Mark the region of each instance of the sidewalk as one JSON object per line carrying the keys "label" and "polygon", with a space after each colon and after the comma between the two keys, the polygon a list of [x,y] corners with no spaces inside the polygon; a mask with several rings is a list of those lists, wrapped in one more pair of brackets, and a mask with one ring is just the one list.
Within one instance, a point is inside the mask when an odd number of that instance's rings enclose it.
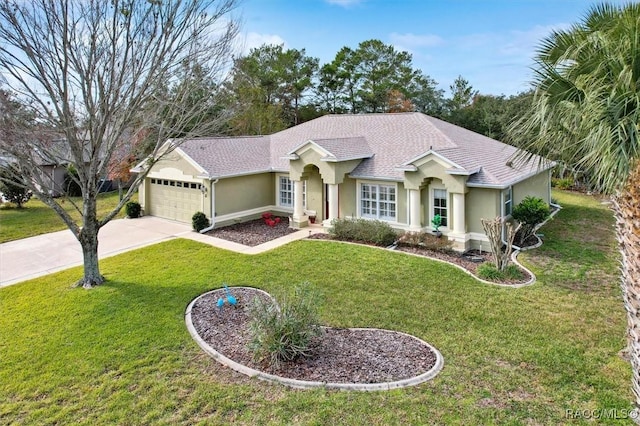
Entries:
{"label": "sidewalk", "polygon": [[[135,219],[124,219],[112,220],[100,231],[98,255],[100,259],[116,255],[131,250],[176,238],[185,238],[211,245],[219,248],[246,254],[257,254],[306,237],[314,233],[324,232],[322,227],[310,227],[254,247],[247,246],[194,232],[189,225],[150,216]],[[80,244],[69,230],[66,230],[0,244],[0,288],[13,284],[76,266],[82,265],[82,253]]]}

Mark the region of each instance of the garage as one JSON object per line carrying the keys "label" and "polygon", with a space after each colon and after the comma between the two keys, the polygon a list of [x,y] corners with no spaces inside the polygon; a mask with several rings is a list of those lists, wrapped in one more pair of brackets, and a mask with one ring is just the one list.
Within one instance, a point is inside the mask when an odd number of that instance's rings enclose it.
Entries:
{"label": "garage", "polygon": [[148,214],[185,223],[191,223],[193,214],[202,210],[202,204],[203,194],[201,190],[201,184],[197,183],[172,180],[151,178],[148,187],[150,191],[149,197],[151,210]]}

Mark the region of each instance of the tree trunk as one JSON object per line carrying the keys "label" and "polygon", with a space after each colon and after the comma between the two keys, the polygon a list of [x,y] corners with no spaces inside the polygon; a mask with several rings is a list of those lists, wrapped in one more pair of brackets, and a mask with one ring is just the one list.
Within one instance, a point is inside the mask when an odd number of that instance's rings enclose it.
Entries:
{"label": "tree trunk", "polygon": [[78,239],[82,247],[84,263],[84,276],[76,285],[89,289],[104,282],[104,277],[100,274],[98,258],[98,235],[99,229],[97,218],[96,196],[84,197],[83,212],[83,228],[79,231]]}
{"label": "tree trunk", "polygon": [[614,202],[616,218],[617,235],[622,256],[622,280],[621,284],[624,304],[627,312],[628,328],[628,350],[633,373],[632,386],[635,398],[635,409],[640,411],[640,160],[630,176],[626,186]]}

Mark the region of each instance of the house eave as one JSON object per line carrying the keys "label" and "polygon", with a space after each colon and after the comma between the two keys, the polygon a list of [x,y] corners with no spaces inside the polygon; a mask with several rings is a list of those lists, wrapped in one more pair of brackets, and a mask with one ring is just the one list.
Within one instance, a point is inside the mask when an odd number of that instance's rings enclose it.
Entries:
{"label": "house eave", "polygon": [[412,164],[402,164],[404,165],[395,166],[394,169],[398,171],[407,172],[415,172],[418,170],[417,166],[416,166]]}
{"label": "house eave", "polygon": [[348,174],[349,178],[355,179],[366,180],[383,181],[394,182],[400,182],[400,183],[404,182],[404,179],[400,178],[389,177],[373,176],[362,175],[358,175]]}
{"label": "house eave", "polygon": [[326,156],[321,158],[320,161],[329,162],[343,162],[357,160],[361,160],[368,159],[373,157],[373,155],[369,155],[371,156],[357,156],[342,158],[339,159],[334,156]]}
{"label": "house eave", "polygon": [[449,164],[454,168],[459,169],[464,169],[463,167],[452,161],[446,157],[432,149],[428,150],[428,151],[421,154],[402,164],[401,166],[405,166],[414,165],[413,163],[422,159],[430,155],[432,155]]}
{"label": "house eave", "polygon": [[452,175],[469,176],[478,173],[482,167],[478,167],[470,170],[460,169],[448,169],[447,168],[446,173]]}
{"label": "house eave", "polygon": [[541,173],[547,171],[555,166],[555,162],[551,162],[547,167],[535,170],[524,175],[511,180],[504,183],[488,184],[477,183],[467,182],[466,185],[468,187],[483,188],[492,189],[506,189],[516,184],[528,179]]}

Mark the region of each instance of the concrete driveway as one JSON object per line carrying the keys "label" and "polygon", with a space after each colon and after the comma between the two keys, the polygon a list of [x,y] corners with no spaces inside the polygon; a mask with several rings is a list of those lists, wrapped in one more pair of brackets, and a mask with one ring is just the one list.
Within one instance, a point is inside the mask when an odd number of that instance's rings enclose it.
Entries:
{"label": "concrete driveway", "polygon": [[[80,244],[69,230],[66,230],[0,244],[0,288],[9,285],[29,279],[34,278],[82,264],[83,258]],[[109,257],[126,251],[178,237],[200,237],[200,234],[195,233],[188,224],[175,222],[155,217],[148,216],[136,219],[124,219],[112,220],[99,231],[99,258]]]}
{"label": "concrete driveway", "polygon": [[[270,250],[292,241],[305,238],[312,234],[325,232],[321,225],[314,225],[257,246],[252,247],[194,232],[190,225],[150,216],[135,219],[125,219],[113,220],[100,230],[98,255],[100,259],[122,253],[127,251],[178,237],[190,239],[231,251],[251,255]],[[83,261],[81,246],[70,230],[66,230],[0,244],[0,288],[26,280],[42,276],[72,267],[82,265]]]}

